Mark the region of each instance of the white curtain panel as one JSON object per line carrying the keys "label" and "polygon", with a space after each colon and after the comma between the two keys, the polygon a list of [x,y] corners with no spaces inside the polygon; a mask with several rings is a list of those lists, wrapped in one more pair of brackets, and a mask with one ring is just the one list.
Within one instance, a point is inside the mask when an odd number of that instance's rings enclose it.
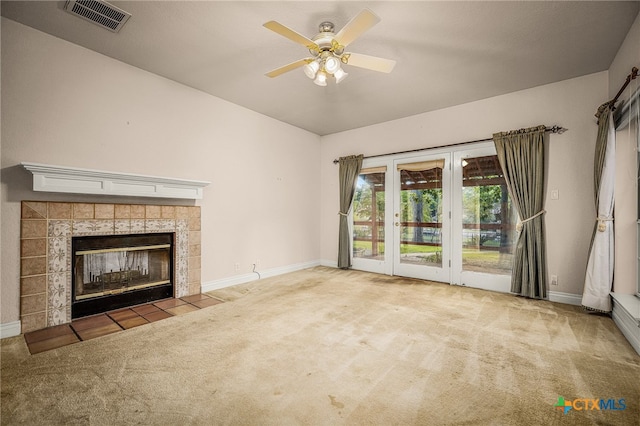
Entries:
{"label": "white curtain panel", "polygon": [[588,261],[582,304],[583,307],[603,312],[611,312],[610,292],[612,287],[614,266],[614,224],[613,220],[614,198],[615,168],[615,131],[612,113],[610,111],[609,116],[610,124],[608,130],[604,164],[599,191],[598,224]]}

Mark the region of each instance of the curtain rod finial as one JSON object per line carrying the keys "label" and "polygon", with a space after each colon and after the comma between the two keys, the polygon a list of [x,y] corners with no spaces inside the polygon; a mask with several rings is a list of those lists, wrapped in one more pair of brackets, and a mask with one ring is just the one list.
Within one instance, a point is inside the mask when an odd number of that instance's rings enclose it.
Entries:
{"label": "curtain rod finial", "polygon": [[554,125],[548,129],[551,133],[554,133],[561,134],[568,130],[568,129],[565,128],[561,126]]}

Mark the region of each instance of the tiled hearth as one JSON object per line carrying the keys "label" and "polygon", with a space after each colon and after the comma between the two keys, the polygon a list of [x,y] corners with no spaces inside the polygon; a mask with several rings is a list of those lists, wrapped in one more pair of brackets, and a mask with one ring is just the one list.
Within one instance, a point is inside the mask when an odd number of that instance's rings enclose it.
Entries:
{"label": "tiled hearth", "polygon": [[168,299],[142,305],[111,311],[101,314],[74,320],[69,324],[64,324],[30,332],[24,335],[30,353],[34,354],[114,333],[140,326],[175,316],[182,315],[204,308],[223,303],[223,301],[204,294],[198,294],[175,299]]}
{"label": "tiled hearth", "polygon": [[71,237],[91,235],[112,235],[169,232],[175,233],[175,298],[201,293],[201,248],[200,206],[177,206],[155,205],[86,203],[42,202],[23,201],[21,218],[21,324],[23,333],[71,322]]}

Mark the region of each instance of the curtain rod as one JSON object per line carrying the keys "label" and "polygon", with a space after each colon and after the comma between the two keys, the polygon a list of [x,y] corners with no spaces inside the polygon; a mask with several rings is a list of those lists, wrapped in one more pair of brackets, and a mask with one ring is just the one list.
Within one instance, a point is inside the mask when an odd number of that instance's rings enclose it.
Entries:
{"label": "curtain rod", "polygon": [[[630,82],[630,81],[635,79],[638,75],[638,71],[639,71],[637,67],[633,67],[631,73],[626,77],[625,81],[613,99],[606,103],[610,105],[612,110],[615,110],[615,104],[620,96],[624,91]],[[596,114],[596,117],[598,117],[598,114]]]}
{"label": "curtain rod", "polygon": [[[494,139],[492,138],[481,139],[461,142],[451,144],[434,147],[424,148],[402,151],[394,152],[390,153],[367,156],[363,157],[365,159],[402,154],[417,152],[423,151],[429,149],[443,148],[464,145],[475,143],[491,141]],[[559,126],[555,125],[553,126],[544,128],[546,132],[561,134],[569,129]],[[333,162],[335,164],[339,163],[339,159],[334,159]]]}

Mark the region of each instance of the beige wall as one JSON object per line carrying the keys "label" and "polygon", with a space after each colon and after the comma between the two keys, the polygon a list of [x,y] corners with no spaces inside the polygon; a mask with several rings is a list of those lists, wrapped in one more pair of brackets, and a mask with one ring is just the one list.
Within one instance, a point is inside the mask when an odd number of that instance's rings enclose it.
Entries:
{"label": "beige wall", "polygon": [[[22,199],[103,202],[132,202],[127,198],[35,193],[30,188],[32,177],[17,164],[24,161],[212,181],[202,201],[203,253],[202,283],[250,272],[253,261],[260,259],[263,270],[320,259],[330,264],[337,260],[338,189],[337,168],[331,161],[342,155],[358,153],[370,155],[402,150],[433,147],[491,136],[492,132],[544,124],[560,124],[570,129],[566,134],[550,136],[547,188],[560,190],[560,200],[546,199],[549,273],[559,275],[559,285],[553,291],[581,294],[593,216],[592,167],[596,124],[593,114],[598,105],[615,93],[632,66],[640,65],[640,14],[608,71],[321,138],[317,136],[2,18],[2,140],[0,151],[2,168],[1,203],[0,324],[19,319],[19,206]],[[635,147],[626,135],[618,135],[616,266],[616,291],[633,292],[635,277]],[[178,201],[147,199],[147,203],[186,204]]]}
{"label": "beige wall", "polygon": [[[614,290],[619,293],[632,294],[636,292],[637,245],[636,241],[637,201],[637,147],[635,137],[635,125],[616,133],[616,180],[615,203],[615,251],[616,257],[614,275]],[[617,54],[609,70],[609,99],[613,98],[634,66],[640,68],[640,14],[639,14]],[[621,96],[618,106],[622,105],[633,90],[640,86],[640,77],[630,83],[629,87]]]}
{"label": "beige wall", "polygon": [[[260,270],[319,260],[320,184],[320,137],[155,75],[2,18],[2,145],[1,227],[0,324],[19,320],[19,240],[20,200],[112,202],[135,202],[128,198],[36,193],[30,189],[31,175],[19,166],[20,162],[34,162],[104,170],[212,181],[199,204],[202,209],[202,283],[251,272],[253,261],[260,259]],[[186,204],[174,200],[134,199],[149,204]],[[240,270],[235,272],[235,263],[240,263]]]}
{"label": "beige wall", "polygon": [[[322,190],[321,255],[324,263],[331,264],[337,261],[338,193],[337,166],[332,163],[333,159],[344,155],[361,153],[367,155],[438,146],[490,137],[495,132],[539,125],[562,125],[570,130],[562,135],[550,135],[547,153],[548,165],[546,211],[546,225],[549,274],[558,275],[558,285],[549,290],[574,294],[582,294],[589,244],[595,215],[592,191],[593,183],[592,173],[595,139],[597,128],[594,113],[597,107],[607,96],[607,72],[594,74],[488,99],[324,137],[322,141]],[[559,200],[550,200],[551,189],[559,190]]]}

